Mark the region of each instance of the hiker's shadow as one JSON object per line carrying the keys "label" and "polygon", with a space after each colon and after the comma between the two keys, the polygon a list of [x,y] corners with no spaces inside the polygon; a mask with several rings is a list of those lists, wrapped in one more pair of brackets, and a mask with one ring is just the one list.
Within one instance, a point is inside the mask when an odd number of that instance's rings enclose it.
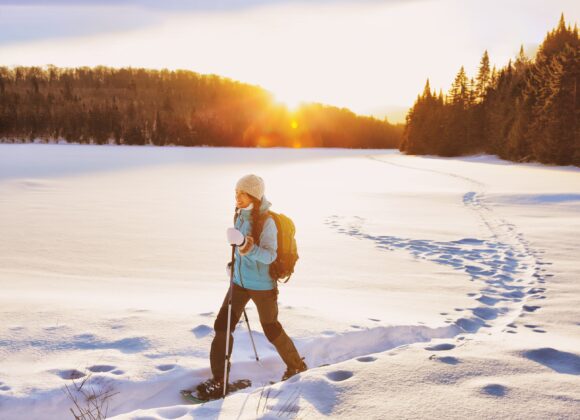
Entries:
{"label": "hiker's shadow", "polygon": [[260,419],[287,418],[297,418],[301,413],[300,399],[304,399],[322,415],[331,415],[338,400],[338,394],[337,389],[323,379],[305,378],[299,381],[294,381],[290,380],[282,385],[280,389],[274,393],[275,403],[265,403],[262,411]]}

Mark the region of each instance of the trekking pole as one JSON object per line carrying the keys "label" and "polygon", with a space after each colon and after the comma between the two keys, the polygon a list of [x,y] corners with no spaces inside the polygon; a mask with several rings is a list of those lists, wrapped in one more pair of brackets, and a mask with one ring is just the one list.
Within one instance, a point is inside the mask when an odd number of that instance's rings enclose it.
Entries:
{"label": "trekking pole", "polygon": [[229,374],[230,360],[230,354],[229,349],[230,339],[232,303],[233,293],[233,264],[235,253],[235,245],[231,245],[232,249],[232,255],[231,260],[232,262],[230,270],[230,285],[228,301],[228,311],[227,324],[225,353],[224,370],[223,397],[225,398],[227,391],[228,378]]}
{"label": "trekking pole", "polygon": [[[248,330],[253,349],[256,361],[261,365],[257,350],[250,325],[246,310],[245,311],[245,307],[243,310],[244,319],[246,323]],[[232,258],[231,266],[230,271],[230,277],[233,278],[233,274],[234,258]],[[240,276],[240,281],[243,288],[244,286],[242,280]],[[235,214],[236,212],[236,216],[234,219],[234,223],[237,216],[237,209],[236,207]]]}
{"label": "trekking pole", "polygon": [[253,337],[252,330],[251,330],[247,314],[245,310],[245,308],[243,312],[244,315],[250,337],[254,352],[256,361],[259,363],[260,363],[259,357],[257,351]]}

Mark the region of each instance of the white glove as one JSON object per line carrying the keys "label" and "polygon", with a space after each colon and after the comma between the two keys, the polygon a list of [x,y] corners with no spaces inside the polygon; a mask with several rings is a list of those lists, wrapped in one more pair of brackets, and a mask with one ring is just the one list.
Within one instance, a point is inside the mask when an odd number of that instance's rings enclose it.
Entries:
{"label": "white glove", "polygon": [[230,245],[243,246],[245,243],[245,237],[240,231],[235,228],[228,228],[227,231],[227,241],[228,241]]}

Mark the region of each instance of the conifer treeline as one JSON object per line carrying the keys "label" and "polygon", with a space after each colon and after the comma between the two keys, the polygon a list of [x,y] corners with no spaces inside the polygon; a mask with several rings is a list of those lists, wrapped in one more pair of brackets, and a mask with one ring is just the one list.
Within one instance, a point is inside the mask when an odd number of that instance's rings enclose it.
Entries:
{"label": "conifer treeline", "polygon": [[483,55],[476,78],[468,79],[462,66],[448,94],[431,92],[428,79],[423,92],[407,115],[401,150],[411,154],[435,154],[445,156],[454,156],[481,152],[495,154],[505,159],[516,161],[534,161],[564,165],[580,165],[580,40],[577,27],[566,26],[563,14],[557,28],[549,32],[533,60],[526,57],[522,46],[517,59],[498,71],[495,67],[491,70],[487,50]]}
{"label": "conifer treeline", "polygon": [[0,67],[0,141],[63,140],[82,143],[143,145],[147,144],[160,145],[261,146],[383,148],[399,148],[403,128],[372,118],[358,116],[348,110],[315,104],[305,105],[292,114],[284,106],[275,104],[268,92],[260,88],[212,75],[202,75],[189,71],[148,70],[127,68],[117,69],[102,67],[62,68],[49,66],[45,67]]}

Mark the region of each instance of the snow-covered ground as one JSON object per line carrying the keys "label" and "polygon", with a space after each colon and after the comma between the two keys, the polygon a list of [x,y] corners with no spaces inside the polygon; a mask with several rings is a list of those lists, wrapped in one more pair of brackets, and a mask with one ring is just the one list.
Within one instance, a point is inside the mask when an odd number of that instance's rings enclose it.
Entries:
{"label": "snow-covered ground", "polygon": [[[72,401],[64,392],[85,381],[84,389],[110,393],[108,415],[117,419],[261,418],[405,418],[580,419],[580,169],[510,163],[488,156],[454,159],[406,156],[385,150],[182,148],[1,144],[0,155],[0,419],[71,419]],[[228,286],[224,267],[230,255],[224,231],[232,223],[235,181],[246,173],[257,173],[266,180],[266,195],[275,209],[292,217],[296,223],[300,257],[294,277],[280,291],[280,320],[312,369],[284,383],[267,384],[278,380],[285,368],[262,333],[254,307],[248,310],[262,364],[255,363],[245,325],[237,328],[232,378],[251,378],[254,386],[224,399],[199,406],[186,405],[177,392],[209,376],[208,355],[214,318]]]}

